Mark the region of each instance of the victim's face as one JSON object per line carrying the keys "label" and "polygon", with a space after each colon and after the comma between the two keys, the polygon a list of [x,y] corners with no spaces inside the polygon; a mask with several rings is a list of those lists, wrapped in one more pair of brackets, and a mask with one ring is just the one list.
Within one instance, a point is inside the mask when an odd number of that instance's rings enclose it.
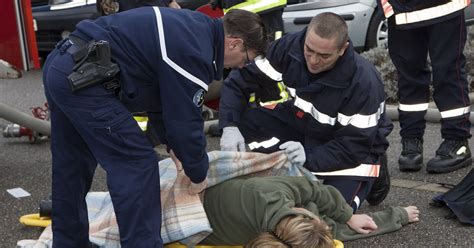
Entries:
{"label": "victim's face", "polygon": [[308,30],[305,38],[304,49],[304,56],[309,73],[316,74],[332,69],[336,63],[339,57],[343,55],[348,44],[347,43],[341,48],[338,43],[337,36],[329,39],[323,38],[316,34],[314,31]]}

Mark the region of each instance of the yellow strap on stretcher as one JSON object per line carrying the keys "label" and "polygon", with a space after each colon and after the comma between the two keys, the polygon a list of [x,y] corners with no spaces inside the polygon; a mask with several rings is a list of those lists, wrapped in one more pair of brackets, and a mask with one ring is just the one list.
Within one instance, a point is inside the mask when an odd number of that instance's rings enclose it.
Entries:
{"label": "yellow strap on stretcher", "polygon": [[20,223],[27,226],[44,227],[46,227],[50,225],[51,223],[51,219],[47,217],[39,217],[41,216],[37,213],[35,214],[29,214],[21,216],[19,220]]}

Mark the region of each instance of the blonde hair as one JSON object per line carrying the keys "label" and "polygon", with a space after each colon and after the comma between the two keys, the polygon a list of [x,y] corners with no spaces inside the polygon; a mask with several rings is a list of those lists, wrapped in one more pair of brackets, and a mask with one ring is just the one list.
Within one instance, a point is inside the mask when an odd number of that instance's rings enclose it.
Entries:
{"label": "blonde hair", "polygon": [[331,232],[327,224],[317,217],[313,215],[315,217],[309,217],[309,215],[303,214],[299,214],[297,215],[293,215],[283,218],[277,225],[274,231],[262,233],[245,246],[247,248],[305,248],[309,247],[328,248],[333,248],[334,244]]}

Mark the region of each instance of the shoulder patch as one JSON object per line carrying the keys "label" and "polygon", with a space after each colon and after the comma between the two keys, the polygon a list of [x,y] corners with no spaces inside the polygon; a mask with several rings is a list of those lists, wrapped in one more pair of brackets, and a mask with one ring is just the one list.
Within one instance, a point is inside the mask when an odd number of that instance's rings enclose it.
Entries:
{"label": "shoulder patch", "polygon": [[197,105],[195,106],[201,107],[203,104],[205,95],[205,91],[203,89],[199,89],[194,95],[193,98],[193,102]]}

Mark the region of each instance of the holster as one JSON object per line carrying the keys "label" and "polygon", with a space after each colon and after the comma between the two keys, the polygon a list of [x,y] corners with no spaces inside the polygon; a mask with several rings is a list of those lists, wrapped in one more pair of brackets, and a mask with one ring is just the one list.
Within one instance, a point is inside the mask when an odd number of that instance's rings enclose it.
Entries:
{"label": "holster", "polygon": [[71,87],[73,93],[81,89],[102,83],[107,90],[116,90],[120,87],[120,83],[116,77],[116,76],[120,70],[117,64],[111,61],[111,55],[109,43],[106,41],[92,41],[88,43],[79,44],[82,42],[73,40],[74,48],[71,53],[76,63],[77,64],[73,67],[73,71],[68,77]]}

